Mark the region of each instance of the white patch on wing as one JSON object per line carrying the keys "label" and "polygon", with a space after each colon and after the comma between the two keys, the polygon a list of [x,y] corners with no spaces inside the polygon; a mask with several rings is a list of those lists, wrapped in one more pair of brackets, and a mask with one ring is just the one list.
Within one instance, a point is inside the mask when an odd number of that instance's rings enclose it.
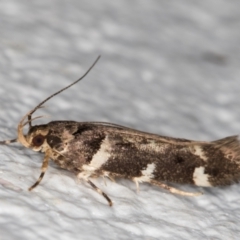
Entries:
{"label": "white patch on wing", "polygon": [[152,164],[148,164],[146,168],[146,169],[141,171],[142,175],[141,177],[137,177],[133,178],[133,180],[136,184],[137,188],[137,192],[139,189],[139,181],[140,183],[143,182],[148,182],[154,177],[153,173],[155,169],[155,167],[156,167],[154,163],[150,163]]}
{"label": "white patch on wing", "polygon": [[148,164],[146,169],[141,171],[143,176],[150,178],[150,179],[154,177],[153,174],[153,173],[155,169],[155,164],[153,163],[149,164]]}
{"label": "white patch on wing", "polygon": [[208,179],[209,177],[209,175],[204,173],[205,168],[201,166],[202,167],[199,167],[195,168],[195,170],[193,174],[193,180],[195,184],[195,185],[200,186],[208,187],[213,186],[210,183]]}
{"label": "white patch on wing", "polygon": [[94,154],[90,163],[88,164],[84,164],[82,167],[82,168],[84,171],[88,171],[92,172],[100,168],[103,164],[107,162],[111,155],[111,144],[108,138],[108,136],[106,136],[104,140],[102,142],[99,150]]}
{"label": "white patch on wing", "polygon": [[197,145],[195,145],[194,148],[195,151],[194,154],[200,157],[202,160],[207,161],[208,159],[205,155],[201,147]]}

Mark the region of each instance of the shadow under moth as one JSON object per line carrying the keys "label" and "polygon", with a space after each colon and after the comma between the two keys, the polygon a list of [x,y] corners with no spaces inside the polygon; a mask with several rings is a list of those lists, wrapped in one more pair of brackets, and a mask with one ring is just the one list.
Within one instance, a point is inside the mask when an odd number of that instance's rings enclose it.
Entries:
{"label": "shadow under moth", "polygon": [[[139,183],[146,182],[160,187],[173,193],[188,196],[196,196],[203,193],[198,192],[194,193],[182,191],[166,184],[167,183],[192,184],[205,187],[229,185],[240,180],[240,146],[238,136],[232,136],[211,142],[197,141],[167,137],[149,133],[143,132],[111,123],[97,122],[53,121],[46,124],[32,126],[32,121],[40,117],[32,118],[32,114],[42,107],[45,102],[83,79],[94,66],[98,60],[100,55],[83,76],[74,82],[45,99],[25,115],[18,124],[17,135],[17,139],[1,141],[0,144],[9,144],[17,141],[27,148],[45,153],[39,178],[29,189],[30,191],[37,186],[43,178],[48,166],[49,159],[51,159],[62,168],[70,171],[77,175],[77,178],[89,184],[92,188],[105,197],[111,207],[113,203],[108,196],[91,181],[91,179],[102,176],[114,181],[115,178],[125,178],[133,180],[139,189]],[[29,125],[28,134],[24,135],[23,130],[26,125]]]}

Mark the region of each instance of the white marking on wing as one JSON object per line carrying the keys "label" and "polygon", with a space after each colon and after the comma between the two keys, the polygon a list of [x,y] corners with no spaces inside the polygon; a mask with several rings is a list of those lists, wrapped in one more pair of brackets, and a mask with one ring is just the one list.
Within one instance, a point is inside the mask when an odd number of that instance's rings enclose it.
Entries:
{"label": "white marking on wing", "polygon": [[200,157],[202,160],[207,161],[208,159],[205,155],[201,147],[196,145],[195,144],[194,149],[195,150],[194,154]]}
{"label": "white marking on wing", "polygon": [[82,167],[82,168],[84,171],[88,171],[92,172],[100,168],[103,164],[107,162],[111,155],[111,144],[108,138],[108,136],[106,136],[104,140],[102,142],[99,150],[94,154],[90,163],[88,164],[84,164]]}
{"label": "white marking on wing", "polygon": [[207,187],[212,186],[209,181],[209,179],[208,181],[209,175],[204,173],[205,168],[201,166],[202,167],[199,167],[195,168],[195,170],[193,174],[193,178],[194,182],[197,186],[202,186]]}
{"label": "white marking on wing", "polygon": [[150,163],[152,164],[148,164],[146,168],[146,169],[141,171],[142,175],[141,177],[137,177],[133,178],[133,180],[136,184],[137,188],[137,191],[139,191],[139,181],[140,183],[143,182],[148,182],[154,177],[153,173],[155,169],[155,167],[156,167],[154,163]]}
{"label": "white marking on wing", "polygon": [[155,169],[155,164],[153,163],[149,164],[148,164],[146,169],[141,171],[143,175],[144,176],[150,178],[150,179],[154,177],[153,174],[153,173]]}

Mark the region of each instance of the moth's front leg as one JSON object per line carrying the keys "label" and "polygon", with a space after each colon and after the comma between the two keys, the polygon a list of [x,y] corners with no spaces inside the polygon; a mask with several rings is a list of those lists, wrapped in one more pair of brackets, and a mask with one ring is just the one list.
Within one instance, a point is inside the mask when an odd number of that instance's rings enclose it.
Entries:
{"label": "moth's front leg", "polygon": [[50,151],[46,151],[43,161],[41,169],[41,173],[38,179],[29,189],[30,192],[33,188],[34,188],[40,183],[43,178],[46,171],[48,167],[48,164],[50,156]]}

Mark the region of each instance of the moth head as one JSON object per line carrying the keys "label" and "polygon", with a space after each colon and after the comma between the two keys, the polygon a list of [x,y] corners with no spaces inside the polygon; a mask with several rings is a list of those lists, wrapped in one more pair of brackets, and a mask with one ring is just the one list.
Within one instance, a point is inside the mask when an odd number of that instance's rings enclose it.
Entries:
{"label": "moth head", "polygon": [[[34,118],[27,121],[26,118],[32,113],[30,112],[24,116],[18,125],[18,142],[19,142],[24,146],[32,149],[35,151],[39,151],[42,150],[43,152],[46,146],[46,137],[49,131],[47,125],[39,125],[33,126],[28,123],[31,122],[37,118]],[[23,131],[24,126],[28,124],[30,125],[27,135],[24,134]],[[36,117],[38,118],[42,117],[40,116],[41,117]]]}
{"label": "moth head", "polygon": [[45,152],[46,148],[50,148],[49,147],[46,140],[49,130],[47,126],[48,125],[42,125],[38,126],[35,126],[31,127],[26,137],[27,142],[30,144],[30,148],[34,150],[35,151],[41,151]]}
{"label": "moth head", "polygon": [[47,125],[39,125],[35,126],[32,126],[29,130],[26,136],[24,134],[22,139],[22,134],[20,139],[24,141],[25,142],[20,142],[25,146],[27,146],[23,144],[27,144],[28,148],[30,148],[35,151],[41,151],[45,152],[48,147],[49,149],[46,139],[49,132]]}
{"label": "moth head", "polygon": [[[34,108],[25,115],[21,120],[18,125],[18,136],[17,140],[19,142],[24,146],[28,148],[31,148],[36,151],[45,150],[43,149],[46,143],[46,137],[48,130],[42,128],[47,125],[33,126],[32,125],[32,121],[38,118],[40,118],[43,116],[32,118],[32,114],[38,110],[38,109],[43,107],[43,104],[52,98],[65,90],[69,88],[81,80],[87,75],[97,62],[99,60],[100,56],[98,56],[98,57],[94,62],[90,68],[86,71],[84,75],[72,83],[56,92],[48,97],[40,103]],[[24,127],[28,124],[29,126],[29,131],[27,135],[24,135],[23,131]],[[7,141],[3,141],[2,144],[4,144],[17,141],[15,139],[13,140]]]}

